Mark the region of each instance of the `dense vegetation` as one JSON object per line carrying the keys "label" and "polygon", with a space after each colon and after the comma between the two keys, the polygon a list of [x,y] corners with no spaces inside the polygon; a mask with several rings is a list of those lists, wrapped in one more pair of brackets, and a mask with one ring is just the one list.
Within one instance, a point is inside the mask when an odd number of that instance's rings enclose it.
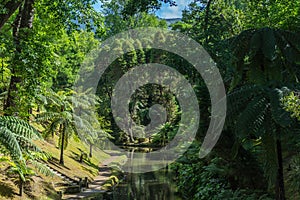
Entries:
{"label": "dense vegetation", "polygon": [[[300,198],[300,151],[300,84],[300,1],[257,0],[253,1],[237,0],[194,0],[183,12],[182,20],[168,26],[166,21],[157,17],[153,13],[164,3],[170,6],[176,6],[176,0],[119,0],[103,1],[101,11],[96,11],[93,6],[97,2],[93,0],[78,1],[74,0],[61,1],[55,0],[1,0],[0,9],[0,64],[1,68],[0,87],[0,162],[9,169],[5,173],[12,174],[22,193],[23,186],[37,173],[52,174],[45,162],[52,157],[46,150],[39,147],[37,140],[57,139],[60,155],[59,164],[64,165],[64,151],[72,137],[89,145],[89,156],[93,157],[93,147],[103,148],[103,138],[109,138],[117,144],[125,145],[164,146],[173,139],[178,129],[181,111],[177,98],[165,87],[154,84],[146,84],[132,95],[129,107],[131,118],[138,124],[145,126],[150,122],[149,109],[152,105],[159,104],[166,108],[167,120],[158,133],[148,137],[141,131],[139,137],[125,133],[117,126],[110,107],[113,89],[118,80],[131,69],[138,65],[149,63],[160,63],[171,67],[183,74],[193,87],[197,96],[201,113],[199,128],[195,140],[187,152],[171,166],[176,173],[176,183],[183,199],[275,199],[279,200]],[[72,90],[82,63],[87,55],[106,39],[120,32],[137,27],[158,27],[164,29],[168,28],[185,34],[200,43],[212,57],[218,67],[223,78],[227,93],[227,113],[226,122],[221,137],[212,152],[202,160],[198,156],[200,147],[209,125],[211,106],[208,90],[200,74],[185,59],[166,51],[142,47],[139,40],[116,40],[112,46],[117,48],[105,50],[122,54],[110,65],[99,81],[96,94],[92,96],[86,91],[79,92]],[[87,114],[93,119],[88,121],[73,112],[77,110],[91,110],[96,115]],[[159,40],[163,43],[166,39],[162,33],[148,39],[151,47],[151,40]],[[133,46],[141,46],[140,50],[133,50],[128,53],[121,53],[133,49]],[[73,99],[75,93],[80,99]],[[92,108],[88,105],[97,104]]]}

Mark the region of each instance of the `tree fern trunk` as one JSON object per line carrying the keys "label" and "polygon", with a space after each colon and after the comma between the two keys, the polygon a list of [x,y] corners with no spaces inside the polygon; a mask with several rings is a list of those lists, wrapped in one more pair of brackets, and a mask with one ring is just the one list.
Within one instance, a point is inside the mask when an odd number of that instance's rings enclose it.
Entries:
{"label": "tree fern trunk", "polygon": [[19,196],[22,197],[23,195],[23,181],[20,177],[19,188]]}
{"label": "tree fern trunk", "polygon": [[94,145],[90,144],[90,148],[89,157],[92,158],[92,154],[93,146]]}
{"label": "tree fern trunk", "polygon": [[277,151],[278,169],[277,175],[276,188],[276,200],[284,200],[286,199],[285,196],[284,182],[283,169],[282,149],[281,145],[281,142],[278,138],[277,141]]}
{"label": "tree fern trunk", "polygon": [[[65,136],[65,132],[63,131],[61,132],[62,136],[61,141],[61,146],[60,159],[59,164],[64,165],[64,148]],[[62,130],[62,127],[59,129]]]}
{"label": "tree fern trunk", "polygon": [[205,41],[207,45],[208,43],[208,32],[207,34],[208,29],[210,13],[210,7],[212,3],[213,0],[208,0],[206,5],[205,12],[205,17],[204,21],[205,20],[204,25],[205,37]]}

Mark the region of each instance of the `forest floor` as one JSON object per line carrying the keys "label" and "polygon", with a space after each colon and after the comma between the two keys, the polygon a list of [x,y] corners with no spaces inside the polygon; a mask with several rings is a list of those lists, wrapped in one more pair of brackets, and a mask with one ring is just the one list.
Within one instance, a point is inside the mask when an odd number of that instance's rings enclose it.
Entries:
{"label": "forest floor", "polygon": [[[85,159],[80,164],[79,159],[81,152],[88,153],[88,146],[76,139],[71,139],[67,148],[64,153],[64,166],[59,165],[59,159],[60,151],[57,145],[57,140],[56,136],[54,138],[48,141],[38,141],[37,143],[40,148],[48,152],[52,157],[51,162],[48,162],[49,167],[73,179],[78,180],[79,176],[81,178],[88,177],[89,182],[97,182],[102,183],[101,179],[105,179],[109,174],[99,174],[99,166],[103,166],[113,161],[115,158],[110,156],[106,153],[99,149],[93,149],[93,157]],[[37,174],[31,177],[33,180],[26,184],[24,188],[24,194],[22,197],[18,196],[18,188],[12,178],[7,175],[8,164],[0,163],[0,200],[5,199],[39,200],[58,199],[59,197],[57,193],[59,189],[56,185],[66,182],[62,178],[56,175],[52,176],[45,176],[41,174]]]}

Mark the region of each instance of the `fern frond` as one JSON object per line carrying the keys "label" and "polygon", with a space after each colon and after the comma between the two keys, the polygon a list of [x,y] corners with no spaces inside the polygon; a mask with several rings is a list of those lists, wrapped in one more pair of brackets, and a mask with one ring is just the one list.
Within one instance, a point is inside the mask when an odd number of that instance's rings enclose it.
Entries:
{"label": "fern frond", "polygon": [[239,116],[237,121],[236,124],[235,128],[237,136],[241,139],[243,139],[247,138],[249,134],[257,134],[257,132],[262,125],[263,124],[264,116],[267,106],[267,102],[266,98],[260,96],[253,99],[242,112]]}
{"label": "fern frond", "polygon": [[43,112],[45,113],[41,113],[36,116],[36,121],[39,122],[43,122],[50,121],[58,117],[59,117],[59,113],[53,112]]}
{"label": "fern frond", "polygon": [[0,119],[0,124],[3,126],[5,126],[13,132],[17,133],[31,139],[36,139],[41,138],[41,137],[38,131],[33,127],[29,124],[23,120],[19,119],[15,117],[7,116],[1,116]]}
{"label": "fern frond", "polygon": [[47,176],[54,176],[54,172],[45,164],[39,161],[35,160],[31,160],[30,162],[38,172]]}
{"label": "fern frond", "polygon": [[21,147],[22,151],[33,150],[31,151],[41,152],[42,150],[35,144],[31,138],[28,138],[24,136],[16,134],[14,134],[14,135],[18,142]]}
{"label": "fern frond", "polygon": [[16,138],[14,133],[6,127],[1,126],[0,129],[0,142],[8,151],[8,152],[13,159],[16,160],[22,160],[23,158],[21,148],[18,142],[17,138]]}
{"label": "fern frond", "polygon": [[227,111],[227,123],[231,124],[245,107],[248,102],[255,96],[258,96],[262,94],[263,88],[259,86],[253,85],[245,85],[247,86],[243,86],[240,88],[235,90],[227,95],[227,100],[228,104]]}

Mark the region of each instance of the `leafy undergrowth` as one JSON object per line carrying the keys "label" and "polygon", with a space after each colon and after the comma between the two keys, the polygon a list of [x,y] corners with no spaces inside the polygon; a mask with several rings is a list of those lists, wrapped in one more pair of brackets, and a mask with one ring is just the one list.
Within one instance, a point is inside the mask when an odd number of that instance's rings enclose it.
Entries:
{"label": "leafy undergrowth", "polygon": [[31,177],[31,181],[26,182],[24,186],[24,192],[22,196],[23,197],[19,196],[19,189],[17,185],[14,181],[16,180],[11,176],[7,175],[7,171],[9,167],[8,165],[4,163],[0,163],[0,200],[8,199],[17,200],[42,200],[59,199],[59,197],[54,187],[54,183],[61,181],[60,177],[55,176],[51,177],[47,177],[39,173],[38,172],[35,176]]}
{"label": "leafy undergrowth", "polygon": [[[70,138],[69,144],[67,148],[64,152],[64,166],[59,165],[60,150],[57,146],[58,137],[57,139],[56,135],[54,138],[48,141],[38,141],[36,142],[39,147],[50,154],[52,158],[48,163],[51,167],[64,174],[71,178],[78,180],[78,177],[87,177],[92,181],[98,174],[98,165],[106,159],[110,157],[102,151],[98,149],[93,149],[93,158],[87,158],[80,164],[79,159],[81,152],[88,153],[88,146],[81,142]],[[0,200],[5,199],[37,199],[41,200],[45,199],[59,199],[57,192],[58,188],[55,188],[55,184],[63,182],[61,178],[55,175],[53,177],[45,176],[41,174],[37,174],[36,176],[32,177],[32,181],[26,184],[24,188],[24,193],[22,197],[18,196],[18,188],[11,178],[6,175],[6,170],[8,166],[3,163],[0,163]]]}

